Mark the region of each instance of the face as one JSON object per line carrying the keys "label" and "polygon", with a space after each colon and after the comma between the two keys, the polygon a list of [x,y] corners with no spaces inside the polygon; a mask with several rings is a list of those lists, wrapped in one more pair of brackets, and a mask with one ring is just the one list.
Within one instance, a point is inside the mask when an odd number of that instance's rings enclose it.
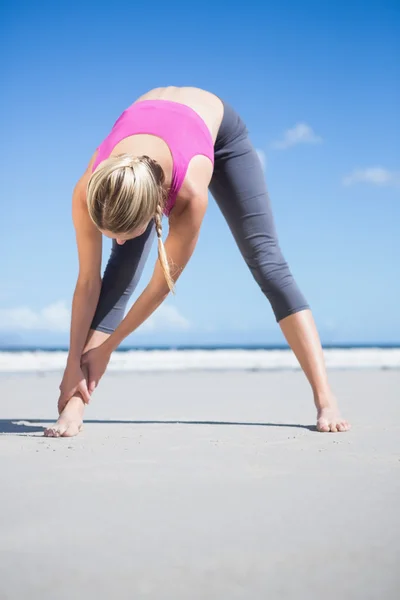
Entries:
{"label": "face", "polygon": [[135,238],[140,236],[147,230],[148,224],[136,229],[131,232],[124,234],[115,234],[106,230],[100,230],[102,234],[109,238],[114,239],[118,245],[123,245],[127,241]]}

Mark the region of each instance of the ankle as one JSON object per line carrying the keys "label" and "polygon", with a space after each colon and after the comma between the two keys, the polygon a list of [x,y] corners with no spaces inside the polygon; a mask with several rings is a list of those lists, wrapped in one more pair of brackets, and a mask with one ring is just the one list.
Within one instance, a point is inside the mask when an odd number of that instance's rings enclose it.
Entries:
{"label": "ankle", "polygon": [[64,411],[68,406],[70,410],[84,409],[85,405],[85,404],[81,395],[79,394],[75,394],[77,395],[72,396],[66,405]]}
{"label": "ankle", "polygon": [[326,408],[331,408],[336,406],[336,402],[335,397],[332,391],[329,388],[322,391],[318,391],[314,390],[314,403],[318,410]]}

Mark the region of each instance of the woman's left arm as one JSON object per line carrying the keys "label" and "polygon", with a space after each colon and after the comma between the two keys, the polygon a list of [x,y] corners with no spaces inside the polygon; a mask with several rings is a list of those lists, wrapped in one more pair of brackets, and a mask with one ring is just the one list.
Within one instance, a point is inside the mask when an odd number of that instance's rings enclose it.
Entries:
{"label": "woman's left arm", "polygon": [[[159,260],[157,260],[153,274],[149,283],[116,329],[104,343],[96,348],[85,353],[82,358],[82,363],[87,365],[89,372],[89,385],[97,386],[98,382],[104,373],[112,353],[126,337],[136,330],[159,307],[169,294],[169,290]],[[165,242],[165,249],[171,268],[171,275],[175,283],[179,277],[189,260],[195,248],[199,235],[201,225],[207,206],[207,194],[203,194],[190,199],[179,213],[175,215],[171,214],[169,221],[169,232]]]}

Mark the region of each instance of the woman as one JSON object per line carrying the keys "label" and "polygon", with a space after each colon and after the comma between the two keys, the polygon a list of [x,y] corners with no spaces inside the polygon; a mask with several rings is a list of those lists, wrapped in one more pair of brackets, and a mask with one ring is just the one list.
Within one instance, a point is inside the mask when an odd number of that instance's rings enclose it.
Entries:
{"label": "woman", "polygon": [[[69,356],[60,389],[58,422],[44,433],[49,436],[74,436],[81,430],[84,408],[105,370],[113,350],[148,318],[166,298],[193,253],[206,209],[209,189],[218,204],[255,279],[268,299],[285,337],[295,354],[311,385],[317,412],[317,430],[322,431],[346,431],[350,425],[339,416],[335,399],[328,383],[320,341],[309,307],[296,284],[279,247],[264,176],[258,156],[251,144],[245,125],[233,108],[211,93],[197,88],[156,88],[142,96],[119,117],[112,130],[96,151],[73,192],[73,216],[79,256],[79,274],[73,300]],[[124,318],[126,305],[138,282],[155,235],[158,239],[158,258],[150,282]],[[101,256],[102,234],[113,239],[111,255],[101,281]],[[164,246],[162,239],[162,214],[169,216],[169,232]]]}

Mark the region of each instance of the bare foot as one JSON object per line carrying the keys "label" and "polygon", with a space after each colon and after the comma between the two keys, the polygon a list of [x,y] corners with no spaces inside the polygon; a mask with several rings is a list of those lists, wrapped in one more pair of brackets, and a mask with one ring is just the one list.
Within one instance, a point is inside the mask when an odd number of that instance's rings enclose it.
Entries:
{"label": "bare foot", "polygon": [[348,422],[341,417],[336,400],[332,394],[327,398],[315,400],[315,402],[318,408],[317,419],[317,423],[316,427],[319,432],[346,432],[352,427]]}
{"label": "bare foot", "polygon": [[84,402],[79,396],[74,396],[69,401],[55,424],[45,430],[44,435],[47,437],[72,437],[78,435],[82,428],[83,424]]}

